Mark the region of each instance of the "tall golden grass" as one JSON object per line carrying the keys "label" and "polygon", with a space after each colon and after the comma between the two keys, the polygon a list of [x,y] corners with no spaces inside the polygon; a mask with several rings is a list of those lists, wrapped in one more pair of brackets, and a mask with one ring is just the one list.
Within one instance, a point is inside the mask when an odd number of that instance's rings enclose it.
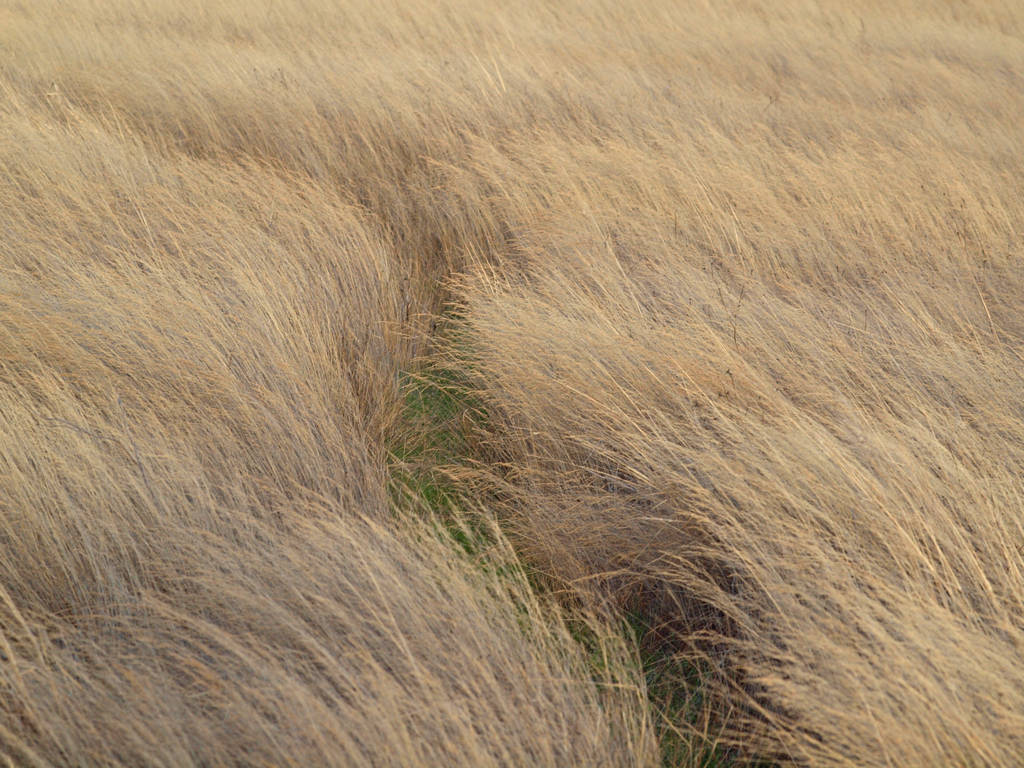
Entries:
{"label": "tall golden grass", "polygon": [[509,552],[497,547],[483,568],[438,531],[437,522],[397,515],[388,490],[387,450],[401,407],[398,373],[411,363],[414,324],[409,273],[375,221],[330,184],[253,157],[232,160],[156,150],[133,133],[63,102],[33,104],[13,88],[9,74],[0,132],[0,561],[0,750],[15,765],[593,765],[650,763],[653,743],[630,649],[592,629],[608,656],[601,680],[557,612],[534,597]]}
{"label": "tall golden grass", "polygon": [[[1018,765],[1024,752],[1024,202],[1024,6],[1010,0],[544,3],[174,0],[43,0],[0,6],[0,749],[16,764],[390,764],[625,765],[657,762],[646,692],[629,645],[612,632],[617,615],[640,616],[679,669],[706,669],[706,716],[726,756],[811,765]],[[488,413],[457,476],[471,478],[464,502],[497,515],[517,555],[496,528],[484,563],[463,554],[430,515],[389,494],[389,448],[417,426],[404,415],[400,377],[427,354],[462,372]],[[446,350],[431,334],[446,306],[458,341]],[[600,607],[579,644],[564,617]],[[679,731],[695,727],[671,708],[654,714]],[[515,577],[520,556],[537,578]],[[567,596],[558,609],[537,588]]]}

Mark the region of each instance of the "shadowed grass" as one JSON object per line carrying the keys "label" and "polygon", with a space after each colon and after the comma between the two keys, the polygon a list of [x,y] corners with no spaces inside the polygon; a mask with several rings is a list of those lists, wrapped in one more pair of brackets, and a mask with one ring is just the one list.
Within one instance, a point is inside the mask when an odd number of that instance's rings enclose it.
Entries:
{"label": "shadowed grass", "polygon": [[[485,554],[495,545],[497,521],[482,514],[470,514],[466,512],[480,503],[480,493],[464,481],[487,457],[479,447],[487,432],[487,411],[465,372],[472,369],[471,351],[450,338],[441,344],[465,362],[459,367],[436,364],[422,366],[418,373],[403,375],[405,440],[393,450],[391,475],[404,504],[420,508],[444,523],[445,530],[469,555],[479,557],[482,569],[493,569]],[[671,632],[660,630],[636,612],[617,619],[624,639],[637,648],[664,766],[683,768],[727,768],[739,764],[735,755],[717,745],[705,691],[707,669],[672,651]],[[591,624],[581,621],[569,622],[570,632],[587,654],[596,682],[608,674],[605,641],[595,634]],[[515,575],[529,581],[535,591],[550,592],[554,585],[528,566],[509,570],[508,564],[495,569],[498,575]],[[769,764],[754,763],[759,768],[770,768]]]}

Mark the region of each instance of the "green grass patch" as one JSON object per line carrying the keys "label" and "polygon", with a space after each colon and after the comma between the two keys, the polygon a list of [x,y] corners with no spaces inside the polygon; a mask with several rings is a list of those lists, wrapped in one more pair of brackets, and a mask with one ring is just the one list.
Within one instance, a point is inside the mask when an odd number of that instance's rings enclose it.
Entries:
{"label": "green grass patch", "polygon": [[449,368],[427,367],[422,370],[403,374],[401,383],[403,394],[403,429],[400,440],[389,451],[391,491],[399,506],[421,510],[434,516],[445,528],[447,532],[468,554],[477,554],[493,539],[486,524],[471,513],[474,504],[460,475],[464,477],[474,464],[473,434],[478,423],[486,418],[486,411],[472,394],[467,382],[458,372]]}

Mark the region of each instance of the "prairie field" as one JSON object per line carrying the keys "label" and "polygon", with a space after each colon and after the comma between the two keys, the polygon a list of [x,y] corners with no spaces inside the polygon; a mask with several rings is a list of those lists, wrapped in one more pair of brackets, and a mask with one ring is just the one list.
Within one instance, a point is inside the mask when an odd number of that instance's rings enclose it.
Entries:
{"label": "prairie field", "polygon": [[1016,0],[408,0],[0,0],[0,762],[12,766],[879,766],[1024,766],[1024,4]]}

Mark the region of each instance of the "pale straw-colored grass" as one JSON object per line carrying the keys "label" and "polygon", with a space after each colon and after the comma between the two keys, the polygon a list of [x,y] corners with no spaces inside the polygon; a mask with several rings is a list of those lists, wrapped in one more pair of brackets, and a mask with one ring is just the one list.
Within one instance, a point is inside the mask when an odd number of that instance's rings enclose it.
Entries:
{"label": "pale straw-colored grass", "polygon": [[556,609],[536,599],[498,536],[483,563],[471,561],[434,521],[391,509],[385,456],[401,405],[397,376],[411,355],[401,266],[378,226],[328,186],[279,168],[160,154],[85,117],[57,126],[36,111],[8,109],[0,125],[0,411],[0,752],[17,765],[632,765],[651,762],[653,744],[630,650],[594,622],[589,631],[609,654],[601,671],[593,668]]}
{"label": "pale straw-colored grass", "polygon": [[[388,495],[388,449],[407,436],[398,376],[440,348],[430,333],[447,301],[457,322],[447,365],[470,381],[486,415],[456,473],[501,520],[538,584],[565,594],[565,610],[614,605],[657,629],[642,642],[678,659],[684,695],[696,669],[707,679],[699,727],[744,754],[814,765],[1017,765],[1024,750],[1024,311],[1024,195],[1024,7],[1010,0],[544,3],[131,0],[43,0],[0,7],[0,577],[5,615],[1,744],[21,763],[308,763],[620,764],[650,760],[650,731],[626,649],[589,665],[554,610],[500,565],[470,565]],[[615,649],[607,624],[588,632]]]}

